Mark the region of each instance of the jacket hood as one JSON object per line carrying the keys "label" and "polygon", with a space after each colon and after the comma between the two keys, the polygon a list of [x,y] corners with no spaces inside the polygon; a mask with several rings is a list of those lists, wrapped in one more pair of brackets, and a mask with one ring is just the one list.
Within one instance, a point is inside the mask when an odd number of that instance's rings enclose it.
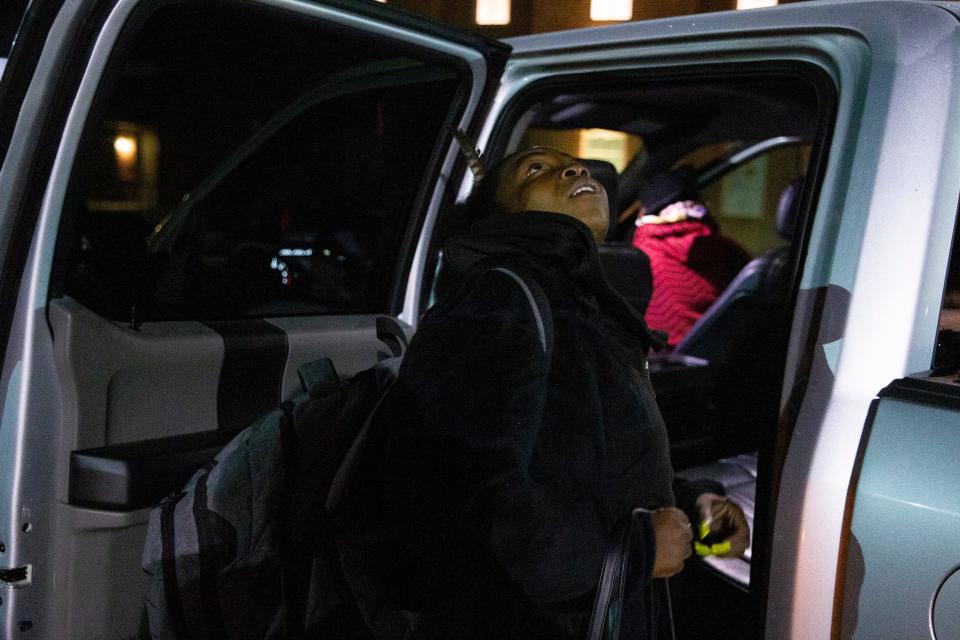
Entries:
{"label": "jacket hood", "polygon": [[583,303],[596,307],[600,311],[606,329],[626,347],[660,349],[664,343],[663,334],[650,330],[643,318],[609,283],[603,274],[595,241],[588,227],[576,218],[563,214],[537,211],[505,214],[492,214],[481,219],[464,235],[451,239],[445,246],[443,271],[437,286],[438,295],[442,297],[457,288],[475,274],[498,265],[511,265],[547,278],[566,280],[573,285],[575,296]]}
{"label": "jacket hood", "polygon": [[712,235],[715,231],[715,226],[710,221],[704,220],[685,220],[677,222],[667,222],[656,224],[644,224],[637,227],[635,234],[651,237],[664,238],[673,236],[700,235]]}
{"label": "jacket hood", "polygon": [[646,240],[658,240],[658,251],[672,253],[674,258],[682,263],[687,261],[690,244],[698,237],[713,236],[716,228],[707,222],[696,220],[687,220],[679,222],[655,224],[644,224],[636,228],[633,244],[642,250],[646,250]]}

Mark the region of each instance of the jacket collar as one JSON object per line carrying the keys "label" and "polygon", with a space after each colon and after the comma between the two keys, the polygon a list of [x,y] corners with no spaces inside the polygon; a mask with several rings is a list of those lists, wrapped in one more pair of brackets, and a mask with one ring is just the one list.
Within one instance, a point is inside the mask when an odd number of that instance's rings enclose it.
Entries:
{"label": "jacket collar", "polygon": [[645,350],[650,347],[658,349],[664,345],[662,334],[650,331],[641,315],[609,283],[603,274],[595,241],[588,227],[576,218],[553,212],[528,211],[517,213],[489,215],[477,222],[466,235],[451,239],[446,245],[444,270],[438,288],[439,295],[451,290],[477,270],[487,269],[498,264],[514,264],[548,277],[569,280],[576,290],[580,301],[598,308],[606,330],[626,346]]}

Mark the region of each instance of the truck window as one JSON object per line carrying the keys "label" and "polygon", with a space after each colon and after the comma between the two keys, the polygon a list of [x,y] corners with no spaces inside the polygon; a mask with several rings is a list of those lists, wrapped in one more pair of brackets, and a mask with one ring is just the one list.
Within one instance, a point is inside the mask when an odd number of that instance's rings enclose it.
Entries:
{"label": "truck window", "polygon": [[[241,10],[200,4],[163,7],[149,18],[103,85],[99,111],[88,123],[64,212],[76,222],[61,242],[62,292],[112,320],[227,319],[284,315],[386,312],[409,214],[438,135],[449,114],[459,80],[453,71],[401,56],[376,42],[343,47],[337,38],[318,38],[312,24],[252,7]],[[250,19],[260,26],[251,32]]]}

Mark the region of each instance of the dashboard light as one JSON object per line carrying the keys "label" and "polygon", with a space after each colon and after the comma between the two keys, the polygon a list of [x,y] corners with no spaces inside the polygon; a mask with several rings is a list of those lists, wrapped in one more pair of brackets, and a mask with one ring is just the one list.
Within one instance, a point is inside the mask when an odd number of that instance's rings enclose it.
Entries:
{"label": "dashboard light", "polygon": [[313,249],[309,248],[281,248],[279,251],[279,256],[284,257],[311,257],[313,254]]}

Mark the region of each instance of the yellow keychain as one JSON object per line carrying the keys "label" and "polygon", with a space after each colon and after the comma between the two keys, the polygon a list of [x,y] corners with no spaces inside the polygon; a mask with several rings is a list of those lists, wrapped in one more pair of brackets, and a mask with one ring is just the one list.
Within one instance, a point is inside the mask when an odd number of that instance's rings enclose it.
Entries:
{"label": "yellow keychain", "polygon": [[729,552],[731,548],[731,544],[729,540],[725,540],[720,542],[709,544],[703,542],[710,535],[710,521],[704,520],[699,523],[698,532],[698,541],[694,541],[694,550],[697,555],[703,557],[713,555],[723,555]]}

